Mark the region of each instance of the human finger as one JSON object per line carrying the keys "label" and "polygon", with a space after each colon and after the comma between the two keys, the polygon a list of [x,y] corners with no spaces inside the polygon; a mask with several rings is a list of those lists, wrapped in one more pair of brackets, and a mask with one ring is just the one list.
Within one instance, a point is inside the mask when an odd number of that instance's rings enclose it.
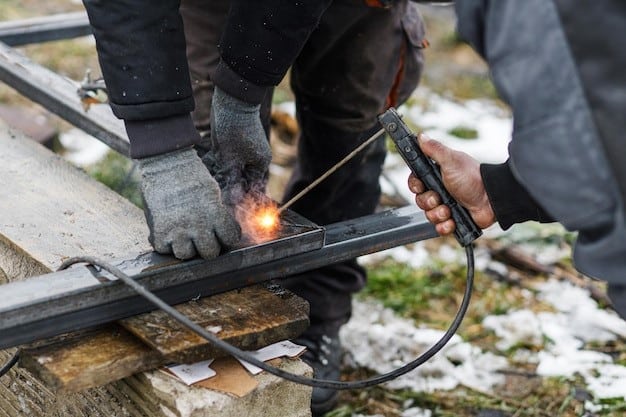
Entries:
{"label": "human finger", "polygon": [[408,186],[410,191],[415,194],[419,194],[424,192],[426,190],[424,184],[412,173],[411,173],[408,178]]}
{"label": "human finger", "polygon": [[432,209],[425,211],[425,215],[430,222],[434,224],[439,224],[445,222],[451,218],[451,212],[449,207],[445,205],[440,205]]}
{"label": "human finger", "polygon": [[417,205],[423,210],[431,210],[440,205],[441,203],[441,198],[439,194],[434,191],[430,190],[424,192],[420,194],[416,194],[415,199]]}
{"label": "human finger", "polygon": [[436,224],[435,228],[436,228],[437,233],[438,233],[443,236],[451,234],[455,231],[456,225],[454,221],[455,220],[449,219],[444,222]]}

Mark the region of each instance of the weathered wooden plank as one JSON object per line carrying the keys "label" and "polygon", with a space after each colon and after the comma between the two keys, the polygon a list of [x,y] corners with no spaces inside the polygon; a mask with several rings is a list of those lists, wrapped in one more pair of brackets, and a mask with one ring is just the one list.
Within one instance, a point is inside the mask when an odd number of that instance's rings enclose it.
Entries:
{"label": "weathered wooden plank", "polygon": [[[57,268],[65,257],[77,254],[101,253],[105,258],[119,256],[124,253],[148,250],[147,231],[141,211],[102,185],[95,182],[83,172],[69,165],[59,157],[0,122],[0,177],[2,181],[0,192],[0,267],[4,274],[4,280],[10,282],[49,272]],[[31,417],[99,417],[125,415],[132,417],[163,416],[160,410],[148,401],[132,398],[122,392],[128,391],[123,381],[75,394],[56,395],[45,383],[21,367],[16,367],[0,380],[0,416]],[[13,352],[0,351],[0,363],[4,363]]]}
{"label": "weathered wooden plank", "polygon": [[[122,324],[130,331],[115,325],[92,331],[66,335],[36,344],[23,350],[20,364],[45,383],[50,390],[57,392],[76,392],[106,384],[138,373],[174,362],[181,363],[192,363],[203,359],[222,357],[224,353],[193,333],[183,328],[161,311],[156,311],[124,320]],[[262,285],[203,298],[176,307],[206,328],[221,328],[218,337],[245,350],[253,350],[281,340],[292,338],[306,329],[308,322],[308,304],[303,300],[286,291],[277,292],[269,290]]]}
{"label": "weathered wooden plank", "polygon": [[[61,157],[13,132],[4,129],[4,134],[0,135],[0,175],[2,179],[0,190],[0,240],[10,245],[14,245],[26,255],[50,270],[56,269],[64,259],[81,254],[89,254],[108,259],[151,250],[147,239],[148,231],[142,211],[103,185],[90,178],[87,174],[65,162]],[[10,281],[15,279],[4,266]]]}
{"label": "weathered wooden plank", "polygon": [[141,342],[131,334],[119,326],[112,325],[89,334],[84,334],[77,338],[70,337],[57,339],[55,343],[32,349],[27,349],[22,352],[20,365],[46,384],[47,388],[55,392],[78,392],[89,388],[96,387],[125,378],[135,373],[155,368],[163,364],[164,358],[156,351]]}
{"label": "weathered wooden plank", "polygon": [[[254,350],[282,340],[292,338],[304,331],[308,325],[308,304],[288,291],[273,291],[262,286],[256,286],[204,298],[177,306],[178,310],[205,328],[214,330],[220,338],[248,350]],[[122,320],[119,323],[169,360],[179,363],[189,363],[202,358],[216,358],[224,355],[224,353],[199,336],[185,328],[162,311],[156,311]]]}

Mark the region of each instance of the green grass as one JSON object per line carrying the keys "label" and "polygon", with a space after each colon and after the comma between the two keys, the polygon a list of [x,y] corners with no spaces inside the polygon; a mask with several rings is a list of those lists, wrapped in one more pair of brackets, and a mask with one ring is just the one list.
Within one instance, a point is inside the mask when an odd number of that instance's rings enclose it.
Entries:
{"label": "green grass", "polygon": [[[466,282],[466,265],[450,264],[434,261],[430,267],[415,269],[389,258],[379,263],[368,266],[368,283],[358,296],[364,298],[370,297],[381,301],[384,306],[391,309],[401,316],[413,319],[416,323],[432,325],[440,328],[447,327],[462,298]],[[461,328],[461,335],[471,340],[485,338],[485,332],[480,324],[487,315],[502,314],[514,309],[525,307],[524,299],[521,295],[522,288],[502,282],[495,281],[480,271],[476,271],[474,286],[474,294],[467,316]],[[484,344],[489,346],[491,341],[484,339]]]}
{"label": "green grass", "polygon": [[457,126],[447,131],[451,135],[457,137],[461,139],[478,139],[478,131],[474,128],[466,126]]}
{"label": "green grass", "polygon": [[454,289],[453,279],[443,279],[442,273],[432,270],[416,270],[405,264],[390,259],[382,262],[369,270],[368,284],[361,296],[371,296],[382,301],[384,305],[402,315],[409,316],[415,316],[434,299],[448,299],[452,296]]}

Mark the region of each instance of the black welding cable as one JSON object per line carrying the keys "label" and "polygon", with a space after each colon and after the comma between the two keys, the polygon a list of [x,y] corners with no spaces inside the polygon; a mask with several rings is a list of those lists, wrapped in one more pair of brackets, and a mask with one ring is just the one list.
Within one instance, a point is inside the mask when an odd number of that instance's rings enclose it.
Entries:
{"label": "black welding cable", "polygon": [[20,350],[18,349],[13,355],[0,369],[0,377],[1,377],[8,373],[9,370],[14,366],[15,366],[19,359]]}
{"label": "black welding cable", "polygon": [[467,268],[466,287],[463,298],[458,311],[450,326],[442,337],[430,348],[416,359],[397,369],[368,379],[350,382],[309,378],[293,374],[267,364],[257,359],[250,354],[235,347],[220,339],[216,335],[202,327],[159,298],[132,278],[114,266],[90,256],[82,256],[69,259],[64,262],[59,269],[64,269],[76,263],[87,263],[104,269],[132,288],[140,295],[148,300],[179,322],[205,339],[229,354],[254,365],[272,374],[295,383],[322,388],[340,390],[365,388],[387,382],[407,373],[419,366],[431,358],[444,347],[457,331],[468,308],[471,296],[474,276],[474,260],[472,244],[465,247],[467,259]]}

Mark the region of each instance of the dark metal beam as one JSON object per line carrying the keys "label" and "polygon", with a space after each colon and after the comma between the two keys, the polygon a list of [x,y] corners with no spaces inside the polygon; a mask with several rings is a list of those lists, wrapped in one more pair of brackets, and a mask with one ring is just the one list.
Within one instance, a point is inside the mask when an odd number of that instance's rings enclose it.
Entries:
{"label": "dark metal beam", "polygon": [[23,55],[0,41],[0,79],[23,95],[81,129],[102,141],[113,149],[125,155],[129,155],[129,144],[123,123],[112,114],[109,105],[92,105],[89,111],[85,111],[78,95],[79,83],[59,75],[33,62]]}
{"label": "dark metal beam", "polygon": [[66,13],[25,19],[0,22],[0,41],[10,46],[20,46],[28,44],[59,40],[74,38],[82,36],[90,35],[92,32],[87,16],[85,12],[76,12],[74,13]]}
{"label": "dark metal beam", "polygon": [[[171,304],[185,302],[195,297],[206,296],[306,271],[382,250],[438,236],[433,227],[415,207],[408,206],[326,226],[325,244],[320,249],[293,254],[293,245],[281,248],[271,242],[259,251],[235,250],[212,260],[196,260],[180,263],[153,253],[135,258],[112,263],[124,271]],[[0,350],[67,332],[86,328],[152,310],[153,306],[143,299],[122,283],[116,281],[100,282],[109,275],[81,265],[71,269],[1,286],[0,311]]]}

